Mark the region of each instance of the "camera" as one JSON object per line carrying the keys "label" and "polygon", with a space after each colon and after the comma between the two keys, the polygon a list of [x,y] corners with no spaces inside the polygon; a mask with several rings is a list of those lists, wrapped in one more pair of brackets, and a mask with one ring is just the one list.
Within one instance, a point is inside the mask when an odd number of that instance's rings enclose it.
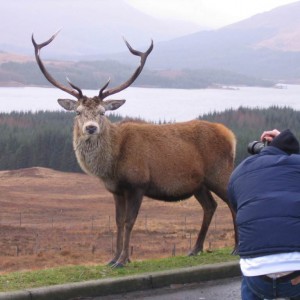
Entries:
{"label": "camera", "polygon": [[260,153],[260,152],[264,147],[269,145],[269,143],[266,139],[264,142],[256,141],[251,142],[248,144],[248,148],[247,149],[249,154],[253,155],[256,154]]}

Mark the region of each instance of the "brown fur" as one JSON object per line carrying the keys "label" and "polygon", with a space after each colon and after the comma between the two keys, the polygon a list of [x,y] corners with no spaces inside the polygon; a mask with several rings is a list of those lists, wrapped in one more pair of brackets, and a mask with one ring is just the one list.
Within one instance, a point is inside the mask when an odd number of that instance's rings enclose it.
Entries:
{"label": "brown fur", "polygon": [[[186,199],[194,195],[203,207],[204,211],[204,217],[203,224],[196,243],[190,254],[194,255],[203,249],[204,239],[217,204],[209,191],[214,192],[228,204],[226,193],[227,184],[233,168],[236,141],[232,132],[223,125],[197,120],[180,123],[158,125],[139,122],[128,122],[112,124],[105,116],[101,116],[97,123],[101,131],[95,135],[87,135],[81,130],[82,123],[80,117],[76,117],[74,128],[74,147],[77,158],[83,170],[92,175],[99,177],[104,183],[107,189],[114,195],[116,208],[116,221],[118,225],[117,246],[117,252],[112,262],[122,265],[129,260],[129,243],[131,231],[137,216],[144,195],[158,200],[173,201]],[[86,106],[86,110],[92,109]]]}

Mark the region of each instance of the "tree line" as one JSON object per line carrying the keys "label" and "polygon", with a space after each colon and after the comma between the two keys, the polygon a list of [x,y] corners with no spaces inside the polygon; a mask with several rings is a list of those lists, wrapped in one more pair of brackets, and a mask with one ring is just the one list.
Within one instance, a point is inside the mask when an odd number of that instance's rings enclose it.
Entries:
{"label": "tree line", "polygon": [[[80,168],[77,163],[76,158],[73,151],[72,138],[73,113],[65,112],[56,112],[40,111],[35,113],[29,112],[0,113],[0,169],[3,170],[25,168],[35,166],[45,167],[68,172],[80,172]],[[117,115],[113,115],[109,118],[114,122],[122,118]]]}
{"label": "tree line", "polygon": [[[51,168],[57,170],[69,172],[81,172],[74,154],[72,142],[72,127],[74,114],[69,112],[58,112],[41,111],[37,112],[22,112],[0,113],[0,170],[9,170],[37,166]],[[253,109],[240,107],[239,109],[235,110],[230,109],[223,112],[213,112],[199,117],[198,119],[222,123],[229,127],[235,134],[237,138],[237,148],[236,165],[248,155],[247,148],[248,143],[254,140],[258,140],[263,130],[276,128],[279,130],[290,128],[299,139],[298,129],[300,126],[300,111],[296,111],[290,108],[285,108],[271,107],[267,109]],[[113,122],[122,120],[122,116],[112,114],[107,117]]]}
{"label": "tree line", "polygon": [[258,108],[253,108],[253,109],[242,107],[238,108],[237,110],[229,109],[223,112],[214,112],[200,117],[201,119],[209,121],[222,123],[231,129],[236,134],[237,141],[236,164],[240,163],[245,158],[249,155],[247,149],[249,142],[256,140],[258,141],[263,131],[267,130],[271,130],[275,128],[281,131],[288,128],[292,130],[296,137],[300,140],[300,112],[288,107],[278,107],[274,106],[266,109]]}

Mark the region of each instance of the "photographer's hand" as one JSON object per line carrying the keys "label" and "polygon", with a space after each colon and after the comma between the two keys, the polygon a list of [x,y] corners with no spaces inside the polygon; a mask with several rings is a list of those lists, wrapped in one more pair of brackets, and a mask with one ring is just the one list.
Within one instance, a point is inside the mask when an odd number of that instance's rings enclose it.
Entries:
{"label": "photographer's hand", "polygon": [[264,131],[261,136],[261,141],[266,141],[271,142],[276,136],[280,134],[280,131],[276,130],[278,129],[274,129],[270,131]]}

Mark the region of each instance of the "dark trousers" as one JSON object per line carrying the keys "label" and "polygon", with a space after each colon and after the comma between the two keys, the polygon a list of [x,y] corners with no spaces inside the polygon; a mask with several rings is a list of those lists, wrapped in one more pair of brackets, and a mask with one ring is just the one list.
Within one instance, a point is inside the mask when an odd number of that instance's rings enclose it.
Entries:
{"label": "dark trousers", "polygon": [[242,300],[255,300],[268,299],[285,298],[293,300],[300,300],[300,284],[292,285],[291,280],[299,276],[300,276],[300,271],[296,271],[280,278],[273,279],[264,275],[260,276],[254,276],[250,277],[246,276],[243,276],[242,281],[241,292]]}

